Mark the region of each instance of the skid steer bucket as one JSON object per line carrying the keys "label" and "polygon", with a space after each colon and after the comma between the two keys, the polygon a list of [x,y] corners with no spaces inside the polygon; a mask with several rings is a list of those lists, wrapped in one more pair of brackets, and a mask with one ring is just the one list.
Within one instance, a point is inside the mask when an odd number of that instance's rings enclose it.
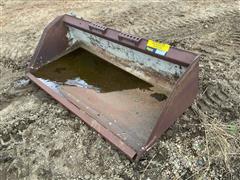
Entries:
{"label": "skid steer bucket", "polygon": [[91,22],[68,15],[63,15],[52,21],[45,29],[27,70],[27,76],[46,92],[68,109],[79,117],[87,124],[127,155],[131,160],[139,160],[145,152],[149,150],[157,140],[192,103],[198,91],[198,55],[193,53],[178,49],[165,44],[123,33],[96,23]]}

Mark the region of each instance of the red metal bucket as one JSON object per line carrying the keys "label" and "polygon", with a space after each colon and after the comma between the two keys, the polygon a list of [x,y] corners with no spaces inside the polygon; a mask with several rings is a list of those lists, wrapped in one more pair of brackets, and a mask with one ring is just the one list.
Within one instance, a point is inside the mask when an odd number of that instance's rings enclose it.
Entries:
{"label": "red metal bucket", "polygon": [[[198,55],[194,53],[189,52],[172,47],[168,45],[141,38],[114,30],[105,26],[67,15],[59,16],[47,26],[43,33],[27,71],[27,76],[40,87],[68,109],[79,117],[87,124],[127,155],[130,159],[137,160],[154,145],[156,141],[192,103],[198,92]],[[67,72],[70,68],[74,68],[74,73]],[[79,82],[74,84],[71,77]],[[67,81],[63,77],[65,76],[70,77]],[[70,54],[67,61],[63,59]],[[74,59],[73,57],[78,56],[79,52],[79,58]],[[95,60],[88,60],[90,56]],[[95,82],[95,77],[100,80]],[[104,60],[108,64],[102,64]],[[87,70],[82,67],[87,66]],[[47,75],[41,75],[47,72]],[[76,75],[80,73],[79,77]]]}

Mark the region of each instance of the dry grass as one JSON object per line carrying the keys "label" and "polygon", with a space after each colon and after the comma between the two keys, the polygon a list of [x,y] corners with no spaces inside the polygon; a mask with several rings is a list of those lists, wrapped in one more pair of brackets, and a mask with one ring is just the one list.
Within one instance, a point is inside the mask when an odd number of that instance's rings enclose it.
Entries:
{"label": "dry grass", "polygon": [[226,173],[232,174],[234,172],[234,168],[232,166],[233,163],[231,162],[233,156],[240,158],[240,123],[237,121],[232,122],[228,124],[229,123],[223,123],[221,120],[213,118],[203,113],[201,115],[200,113],[202,123],[201,123],[205,130],[205,134],[206,150],[208,158],[208,163],[203,170],[200,178],[207,175],[209,172],[211,164],[214,163],[218,162],[223,164],[222,170]]}

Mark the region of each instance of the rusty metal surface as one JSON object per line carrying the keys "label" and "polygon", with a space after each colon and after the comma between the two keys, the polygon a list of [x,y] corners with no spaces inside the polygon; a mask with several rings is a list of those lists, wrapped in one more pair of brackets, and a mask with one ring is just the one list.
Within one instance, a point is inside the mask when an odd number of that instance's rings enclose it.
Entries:
{"label": "rusty metal surface", "polygon": [[148,140],[148,141],[140,152],[138,152],[136,159],[140,159],[144,153],[145,153],[151,149],[157,139],[169,128],[186,109],[191,105],[195,98],[198,92],[198,82],[199,66],[198,62],[199,60],[199,56],[196,56],[193,63],[190,65],[185,73],[177,82],[172,93],[171,93],[159,119],[154,128]]}
{"label": "rusty metal surface", "polygon": [[28,71],[33,71],[40,67],[44,64],[48,63],[52,61],[58,56],[65,51],[68,47],[68,40],[66,36],[67,30],[67,29],[63,22],[63,17],[65,16],[59,16],[50,23],[44,30],[40,40],[28,68]]}
{"label": "rusty metal surface", "polygon": [[71,26],[96,35],[104,38],[109,40],[126,46],[145,53],[154,56],[180,65],[187,66],[192,63],[196,55],[197,54],[193,53],[179,49],[172,47],[166,55],[167,56],[163,56],[155,54],[154,54],[146,50],[145,49],[147,41],[147,39],[141,38],[137,44],[133,43],[129,41],[119,41],[119,36],[122,32],[109,28],[107,28],[106,32],[103,34],[100,32],[91,31],[90,27],[89,29],[89,24],[91,24],[91,22],[81,19],[76,18],[68,15],[64,15],[63,21],[67,24]]}
{"label": "rusty metal surface", "polygon": [[99,133],[111,143],[118,148],[123,152],[131,159],[132,159],[135,157],[136,153],[137,152],[123,142],[119,137],[114,134],[109,130],[106,128],[93,118],[80,109],[65,98],[61,96],[50,88],[44,84],[33,75],[31,73],[27,73],[27,76],[35,83],[46,92],[53,98],[55,99],[65,107],[82,119],[85,123],[94,129]]}
{"label": "rusty metal surface", "polygon": [[122,139],[123,141],[137,151],[140,151],[142,146],[147,142],[148,138],[151,133],[153,128],[157,121],[166,102],[166,100],[160,101],[150,94],[155,94],[151,91],[145,91],[133,89],[126,90],[120,91],[115,91],[107,93],[98,93],[91,89],[81,88],[70,86],[62,86],[60,90],[68,100],[84,111]]}
{"label": "rusty metal surface", "polygon": [[[27,70],[27,76],[34,82],[55,99],[83,120],[87,124],[95,130],[123,152],[131,159],[140,159],[144,153],[148,151],[152,147],[154,143],[166,129],[170,127],[173,123],[192,103],[198,91],[198,57],[196,54],[175,48],[172,47],[166,56],[162,56],[154,54],[145,50],[147,40],[142,38],[140,39],[136,39],[137,43],[130,41],[123,41],[119,40],[119,35],[121,32],[105,27],[94,25],[90,22],[67,15],[65,15],[57,18],[46,27]],[[136,129],[139,134],[145,127],[141,129],[141,126],[151,125],[151,128],[147,132],[143,134],[145,139],[140,143],[145,144],[138,147],[134,146],[129,142],[124,141],[117,133],[117,129],[112,129],[101,123],[78,107],[83,106],[73,101],[77,99],[82,100],[80,96],[75,95],[72,99],[67,96],[62,96],[47,86],[35,77],[31,72],[45,64],[55,60],[60,56],[69,51],[69,44],[67,36],[67,28],[66,24],[106,39],[147,54],[159,58],[187,67],[187,69],[183,75],[177,81],[172,92],[163,105],[159,106],[159,117],[156,121],[152,121],[152,123],[148,124],[148,118],[144,123],[144,119],[147,118],[147,111],[139,109],[146,114],[142,119],[143,124],[140,124]],[[134,121],[131,126],[137,126],[138,121]],[[121,123],[120,128],[128,128],[126,123],[123,127]],[[89,105],[94,106],[94,103]],[[110,108],[109,112],[113,111]]]}

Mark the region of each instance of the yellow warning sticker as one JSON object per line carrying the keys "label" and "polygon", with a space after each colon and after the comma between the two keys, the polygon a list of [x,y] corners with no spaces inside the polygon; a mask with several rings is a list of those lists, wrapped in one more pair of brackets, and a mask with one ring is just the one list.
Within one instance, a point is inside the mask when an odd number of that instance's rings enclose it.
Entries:
{"label": "yellow warning sticker", "polygon": [[170,45],[168,44],[160,43],[152,40],[148,40],[147,43],[147,47],[148,47],[162,51],[167,52],[169,51],[170,47]]}

